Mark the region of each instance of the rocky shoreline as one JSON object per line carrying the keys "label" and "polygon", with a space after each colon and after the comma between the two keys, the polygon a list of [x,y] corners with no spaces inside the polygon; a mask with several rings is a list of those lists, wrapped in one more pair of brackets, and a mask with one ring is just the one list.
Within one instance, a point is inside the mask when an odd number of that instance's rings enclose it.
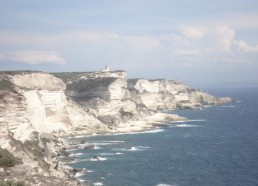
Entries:
{"label": "rocky shoreline", "polygon": [[180,109],[197,108],[207,105],[217,105],[233,101],[229,97],[219,98],[196,89],[192,89],[188,86],[180,82],[171,80],[166,80],[126,79],[127,72],[123,71],[101,72],[77,72],[55,73],[51,74],[43,72],[29,71],[9,71],[0,73],[0,147],[8,150],[18,157],[22,159],[23,164],[12,167],[4,167],[0,168],[0,177],[2,180],[11,178],[18,181],[23,181],[27,184],[34,185],[81,185],[72,175],[77,171],[66,165],[63,161],[66,157],[65,150],[70,147],[62,141],[62,137],[83,135],[124,133],[138,131],[148,130],[165,121],[172,121],[185,120],[187,119],[176,115],[161,113],[156,111]]}

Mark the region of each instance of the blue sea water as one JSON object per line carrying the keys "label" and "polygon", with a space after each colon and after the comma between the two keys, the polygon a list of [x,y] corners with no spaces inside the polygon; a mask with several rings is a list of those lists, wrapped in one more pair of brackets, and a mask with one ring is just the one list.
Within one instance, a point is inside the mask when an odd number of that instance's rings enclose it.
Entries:
{"label": "blue sea water", "polygon": [[[253,186],[258,185],[258,88],[243,89],[238,89],[228,90],[214,90],[210,93],[220,96],[229,96],[234,98],[239,101],[222,106],[206,107],[199,110],[180,110],[171,112],[192,119],[188,122],[174,123],[168,127],[160,127],[148,132],[114,135],[94,136],[85,138],[78,138],[71,140],[78,143],[83,139],[89,144],[93,144],[98,148],[90,150],[80,149],[72,151],[72,156],[77,161],[70,164],[77,168],[85,168],[89,171],[77,175],[79,179],[86,180],[86,184],[93,185],[118,186],[183,186]],[[100,157],[100,161],[95,161],[94,156]]]}

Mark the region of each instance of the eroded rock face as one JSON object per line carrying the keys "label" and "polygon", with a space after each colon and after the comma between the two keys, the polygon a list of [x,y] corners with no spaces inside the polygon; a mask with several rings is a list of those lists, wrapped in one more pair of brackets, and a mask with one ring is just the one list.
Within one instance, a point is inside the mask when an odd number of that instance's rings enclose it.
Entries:
{"label": "eroded rock face", "polygon": [[23,142],[17,140],[11,136],[10,143],[12,150],[16,156],[22,158],[23,164],[8,168],[4,171],[0,173],[0,178],[3,176],[8,179],[15,179],[29,184],[30,185],[75,185],[81,185],[78,181],[70,176],[70,172],[71,168],[65,165],[61,160],[64,155],[65,151],[63,150],[65,145],[63,141],[52,135],[51,134],[41,133],[34,131],[30,133],[30,134],[28,139]]}
{"label": "eroded rock face", "polygon": [[35,169],[37,175],[48,176],[55,176],[61,178],[67,176],[67,171],[59,160],[61,149],[66,145],[57,137],[71,135],[81,135],[97,133],[104,133],[131,130],[131,127],[138,131],[148,127],[148,123],[164,120],[181,120],[179,116],[160,113],[153,115],[153,111],[164,109],[195,108],[204,105],[209,105],[222,104],[226,102],[233,101],[229,98],[218,98],[198,90],[188,88],[188,86],[177,81],[165,80],[125,79],[127,73],[123,71],[105,72],[86,72],[56,73],[52,75],[44,72],[31,72],[0,72],[0,146],[11,150],[23,158],[29,167],[31,172]]}
{"label": "eroded rock face", "polygon": [[17,128],[21,128],[20,129],[28,127],[30,124],[28,120],[24,117],[26,114],[27,105],[25,99],[23,95],[19,93],[20,89],[12,83],[11,82],[4,79],[0,79],[0,131],[0,143],[1,147],[5,148],[9,148],[10,133],[11,134],[13,134]]}
{"label": "eroded rock face", "polygon": [[[107,127],[95,117],[69,98],[64,91],[66,86],[63,81],[49,74],[32,72],[32,73],[13,72],[11,73],[1,73],[0,76],[0,136],[0,143],[1,147],[6,148],[10,150],[23,159],[24,164],[27,165],[27,172],[32,172],[37,168],[36,174],[44,176],[67,177],[67,171],[62,168],[62,164],[58,159],[59,150],[64,147],[60,140],[52,135],[60,136],[67,135],[90,134],[99,130],[107,131]],[[48,138],[47,136],[42,137],[43,134],[49,134]]]}
{"label": "eroded rock face", "polygon": [[[186,85],[177,81],[167,80],[125,79],[126,72],[120,71],[112,72],[88,72],[55,73],[54,76],[43,72],[4,72],[0,73],[2,87],[0,94],[2,100],[1,105],[1,127],[7,127],[16,139],[23,141],[28,138],[29,132],[24,131],[37,131],[54,134],[59,136],[66,135],[88,134],[102,132],[106,132],[130,121],[140,120],[144,117],[150,115],[152,111],[163,109],[193,108],[205,105],[209,105],[222,104],[232,100],[229,98],[218,98],[198,90],[192,89]],[[2,137],[6,136],[6,132],[3,132]]]}
{"label": "eroded rock face", "polygon": [[113,71],[115,72],[75,73],[67,73],[53,74],[63,79],[67,86],[66,94],[75,102],[79,104],[82,108],[88,111],[96,117],[100,122],[105,124],[109,129],[114,129],[114,127],[118,127],[121,123],[125,123],[129,120],[134,119],[140,114],[137,108],[137,104],[131,99],[130,94],[127,87],[127,81],[125,78],[126,72],[120,71]]}
{"label": "eroded rock face", "polygon": [[212,105],[221,104],[232,101],[230,98],[218,98],[203,92],[199,90],[193,89],[184,84],[177,81],[167,80],[156,80],[136,79],[128,80],[128,87],[130,91],[130,95],[135,102],[139,104],[144,104],[147,108],[151,110],[166,109],[192,108],[199,107],[205,105]]}
{"label": "eroded rock face", "polygon": [[24,72],[20,71],[22,72],[14,72],[4,73],[3,76],[17,86],[23,89],[36,90],[47,90],[52,91],[65,90],[66,88],[66,86],[64,82],[58,78],[56,78],[56,77],[44,72]]}
{"label": "eroded rock face", "polygon": [[[32,185],[42,184],[46,182],[46,185],[54,185],[53,183],[63,185],[78,185],[77,181],[69,177],[67,169],[63,168],[63,164],[61,162],[57,168],[56,166],[60,159],[60,153],[65,144],[59,139],[50,134],[43,133],[49,130],[47,125],[43,125],[46,115],[41,114],[46,112],[43,107],[46,102],[46,108],[50,108],[51,103],[53,102],[44,100],[44,95],[39,96],[38,92],[32,90],[24,91],[8,80],[0,78],[0,147],[6,148],[13,152],[15,156],[21,158],[24,164],[15,166],[16,167],[6,168],[0,172],[0,179],[17,179],[20,181],[24,181],[29,184]],[[52,179],[52,183],[48,183],[46,181],[50,176],[55,176],[55,179]],[[43,98],[43,103],[37,99]],[[39,115],[42,120],[39,124]],[[51,124],[55,126],[55,123]]]}

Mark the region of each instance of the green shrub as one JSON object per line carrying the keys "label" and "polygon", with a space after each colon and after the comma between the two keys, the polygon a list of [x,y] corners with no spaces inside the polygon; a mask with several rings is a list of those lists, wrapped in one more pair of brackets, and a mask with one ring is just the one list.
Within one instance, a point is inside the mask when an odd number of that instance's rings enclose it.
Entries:
{"label": "green shrub", "polygon": [[75,81],[71,84],[67,84],[67,90],[77,91],[79,92],[88,91],[95,88],[100,88],[100,87],[104,88],[107,87],[117,79],[118,78],[110,77],[105,77],[107,78],[102,78],[88,79],[86,80],[82,79]]}
{"label": "green shrub", "polygon": [[21,164],[22,162],[22,161],[14,156],[11,152],[6,149],[4,149],[0,147],[0,167],[12,167],[18,164]]}
{"label": "green shrub", "polygon": [[21,181],[17,181],[17,182],[12,180],[8,180],[6,181],[0,181],[0,186],[26,186],[25,182]]}
{"label": "green shrub", "polygon": [[1,79],[3,80],[0,80],[0,88],[1,90],[5,90],[14,91],[14,87],[15,85],[9,81],[5,79]]}

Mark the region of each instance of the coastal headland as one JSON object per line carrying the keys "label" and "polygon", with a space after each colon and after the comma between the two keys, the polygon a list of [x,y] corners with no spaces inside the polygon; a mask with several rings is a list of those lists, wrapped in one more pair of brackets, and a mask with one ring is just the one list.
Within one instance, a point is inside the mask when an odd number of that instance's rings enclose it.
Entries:
{"label": "coastal headland", "polygon": [[200,108],[206,105],[218,105],[233,101],[228,97],[219,98],[197,89],[194,89],[178,81],[162,79],[151,80],[143,79],[126,79],[127,72],[123,71],[114,71],[105,70],[97,72],[66,72],[50,73],[35,71],[10,71],[0,72],[0,147],[9,151],[23,162],[13,166],[0,166],[0,180],[9,179],[20,181],[24,181],[25,184],[34,185],[78,185],[82,184],[71,175],[77,171],[65,164],[65,160],[67,157],[66,149],[70,147],[62,139],[62,137],[84,135],[101,134],[124,133],[135,131],[148,130],[164,122],[178,121],[187,119],[177,115],[164,113],[165,110],[188,109]]}

